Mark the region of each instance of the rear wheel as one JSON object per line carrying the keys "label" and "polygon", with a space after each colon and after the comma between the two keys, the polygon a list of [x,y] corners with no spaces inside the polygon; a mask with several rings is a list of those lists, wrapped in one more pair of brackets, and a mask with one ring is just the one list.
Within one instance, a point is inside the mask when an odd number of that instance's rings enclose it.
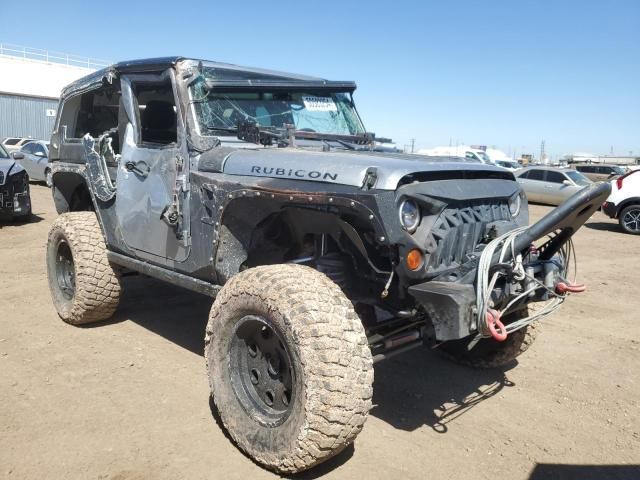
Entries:
{"label": "rear wheel", "polygon": [[[436,349],[441,355],[457,363],[476,368],[495,368],[507,364],[523,353],[531,346],[539,332],[539,325],[536,322],[509,334],[506,340],[499,342],[492,338],[482,338],[471,350],[467,349],[474,336],[445,342]],[[519,319],[524,318],[529,314],[526,308],[512,313],[501,319],[505,325]]]}
{"label": "rear wheel", "polygon": [[620,213],[619,216],[619,222],[620,226],[625,232],[636,235],[640,234],[640,204],[636,204],[625,207]]}
{"label": "rear wheel", "polygon": [[363,327],[351,304],[339,288],[323,274],[307,267],[296,265],[274,265],[249,269],[234,276],[219,293],[212,307],[207,328],[205,354],[213,401],[223,424],[240,449],[263,466],[284,473],[293,473],[307,469],[337,454],[353,441],[362,428],[371,406],[373,372],[371,355]]}
{"label": "rear wheel", "polygon": [[105,320],[112,316],[118,305],[121,292],[120,276],[108,261],[106,246],[95,213],[91,212],[73,212],[60,215],[50,229],[47,248],[47,266],[49,285],[53,301],[59,316],[67,323],[77,325]]}

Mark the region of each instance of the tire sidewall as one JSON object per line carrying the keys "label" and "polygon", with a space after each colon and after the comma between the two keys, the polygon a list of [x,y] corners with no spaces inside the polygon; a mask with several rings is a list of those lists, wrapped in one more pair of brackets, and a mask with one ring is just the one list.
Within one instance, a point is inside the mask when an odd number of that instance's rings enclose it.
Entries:
{"label": "tire sidewall", "polygon": [[77,293],[77,289],[74,293],[73,298],[67,299],[60,290],[57,279],[57,254],[58,246],[61,241],[65,241],[69,247],[74,263],[74,269],[76,269],[76,278],[77,276],[77,269],[75,247],[62,229],[58,226],[55,226],[50,233],[47,248],[47,266],[49,285],[54,304],[59,315],[63,320],[67,321],[71,318],[75,300]]}
{"label": "tire sidewall", "polygon": [[[244,293],[234,297],[219,310],[214,322],[211,337],[206,353],[210,386],[218,413],[234,440],[245,450],[253,456],[272,455],[281,458],[296,449],[294,441],[298,438],[305,423],[305,406],[306,392],[304,386],[304,359],[299,348],[296,333],[281,306],[276,306],[256,296]],[[280,334],[289,352],[294,372],[294,392],[290,414],[281,424],[274,426],[267,426],[250,417],[236,396],[231,381],[230,345],[234,335],[236,325],[245,315],[258,315],[268,321]]]}

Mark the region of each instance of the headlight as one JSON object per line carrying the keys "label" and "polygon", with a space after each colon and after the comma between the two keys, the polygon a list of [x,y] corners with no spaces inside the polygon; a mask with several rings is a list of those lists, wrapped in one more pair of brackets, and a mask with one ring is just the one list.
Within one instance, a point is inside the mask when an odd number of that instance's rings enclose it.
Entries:
{"label": "headlight", "polygon": [[510,198],[508,203],[510,215],[515,218],[519,213],[521,208],[522,199],[521,198],[520,192],[519,192],[514,195],[514,196]]}
{"label": "headlight", "polygon": [[412,200],[408,199],[403,201],[400,205],[399,212],[400,222],[404,229],[411,233],[415,232],[419,224],[420,220],[420,210],[417,204]]}

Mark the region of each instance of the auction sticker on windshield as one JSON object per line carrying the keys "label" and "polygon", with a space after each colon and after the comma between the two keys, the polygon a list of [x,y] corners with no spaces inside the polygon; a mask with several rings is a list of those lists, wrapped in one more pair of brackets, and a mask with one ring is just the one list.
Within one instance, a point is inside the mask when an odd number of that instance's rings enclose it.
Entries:
{"label": "auction sticker on windshield", "polygon": [[337,111],[337,107],[335,103],[331,97],[302,96],[302,99],[304,103],[306,110],[313,111]]}

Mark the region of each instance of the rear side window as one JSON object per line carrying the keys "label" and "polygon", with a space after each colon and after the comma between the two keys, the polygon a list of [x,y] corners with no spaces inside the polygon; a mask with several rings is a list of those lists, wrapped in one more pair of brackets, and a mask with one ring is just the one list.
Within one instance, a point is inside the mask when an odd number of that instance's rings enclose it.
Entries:
{"label": "rear side window", "polygon": [[5,140],[4,144],[12,146],[17,144],[20,140],[19,138],[13,138]]}
{"label": "rear side window", "polygon": [[65,99],[60,117],[60,126],[66,126],[68,139],[81,139],[87,132],[95,138],[108,131],[118,126],[118,118],[120,98],[119,82],[115,81],[113,85],[108,85]]}
{"label": "rear side window", "polygon": [[536,180],[543,181],[544,179],[544,171],[542,170],[530,170],[527,178],[531,180]]}
{"label": "rear side window", "polygon": [[562,173],[553,171],[549,171],[545,172],[547,173],[546,179],[548,182],[557,183],[563,183],[563,181],[567,179],[566,178]]}

